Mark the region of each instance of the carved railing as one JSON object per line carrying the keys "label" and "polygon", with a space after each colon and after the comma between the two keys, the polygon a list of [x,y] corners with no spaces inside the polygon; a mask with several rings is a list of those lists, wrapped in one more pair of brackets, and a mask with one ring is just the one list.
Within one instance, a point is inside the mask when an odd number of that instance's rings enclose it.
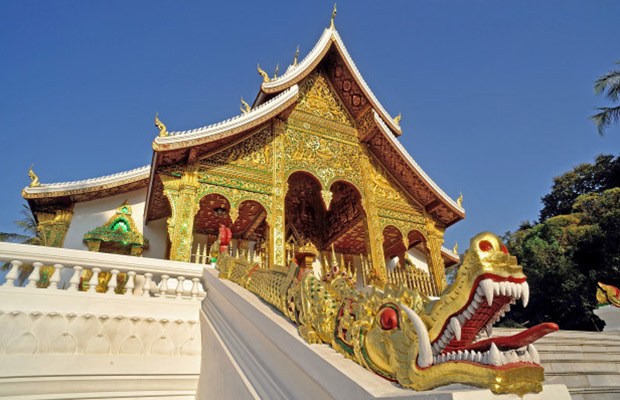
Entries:
{"label": "carved railing", "polygon": [[400,284],[410,289],[419,291],[429,296],[436,296],[430,277],[425,271],[415,268],[410,268],[404,269],[398,265],[397,267],[390,271],[388,269],[388,283],[398,286]]}
{"label": "carved railing", "polygon": [[[107,281],[104,287],[105,293],[97,294],[135,296],[175,300],[198,300],[204,297],[205,293],[200,282],[202,268],[196,265],[171,261],[76,250],[6,243],[0,243],[0,261],[9,263],[10,267],[0,290],[37,290],[76,292],[95,294],[99,285],[101,291],[101,281]],[[88,281],[82,282],[85,270],[92,271]],[[47,271],[52,271],[44,285],[41,280]],[[119,277],[122,273],[125,277],[122,287],[119,288]],[[21,286],[16,285],[19,280],[23,281]]]}

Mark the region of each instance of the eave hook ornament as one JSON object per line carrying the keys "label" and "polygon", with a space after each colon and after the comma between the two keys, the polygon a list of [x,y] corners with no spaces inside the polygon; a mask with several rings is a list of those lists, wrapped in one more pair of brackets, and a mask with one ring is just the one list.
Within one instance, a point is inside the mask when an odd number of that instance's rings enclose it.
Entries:
{"label": "eave hook ornament", "polygon": [[293,66],[297,67],[298,61],[297,63],[299,52],[299,46],[298,44],[297,49],[295,54]]}
{"label": "eave hook ornament", "polygon": [[159,137],[163,137],[168,136],[167,128],[166,127],[158,118],[158,113],[156,113],[155,122],[155,126],[159,129],[159,133],[158,135]]}
{"label": "eave hook ornament", "polygon": [[241,97],[241,100],[242,106],[240,106],[240,109],[243,114],[244,114],[250,111],[251,108],[248,103],[244,101],[243,97]]}
{"label": "eave hook ornament", "polygon": [[459,242],[455,241],[455,244],[452,250],[453,253],[457,255],[458,255],[458,243]]}
{"label": "eave hook ornament", "polygon": [[278,63],[275,70],[274,76],[273,80],[274,78],[274,80],[277,79],[277,77],[279,69],[279,63]]}
{"label": "eave hook ornament", "polygon": [[268,75],[265,71],[261,69],[259,64],[257,64],[257,68],[258,72],[263,78],[263,82],[266,83],[270,82],[270,79]]}
{"label": "eave hook ornament", "polygon": [[28,175],[31,180],[31,182],[29,186],[30,187],[32,188],[40,186],[40,184],[38,176],[34,173],[33,168],[34,164],[33,166],[32,164],[29,170]]}
{"label": "eave hook ornament", "polygon": [[334,30],[335,29],[334,20],[337,13],[336,3],[334,3],[334,7],[333,12],[331,18],[330,25],[330,29]]}
{"label": "eave hook ornament", "polygon": [[457,205],[462,208],[463,208],[463,204],[462,206],[463,200],[463,196],[461,192],[460,191],[460,195],[458,199],[457,200]]}
{"label": "eave hook ornament", "polygon": [[400,122],[402,117],[401,113],[399,111],[398,117],[397,115],[394,119],[394,122],[399,126],[400,126]]}

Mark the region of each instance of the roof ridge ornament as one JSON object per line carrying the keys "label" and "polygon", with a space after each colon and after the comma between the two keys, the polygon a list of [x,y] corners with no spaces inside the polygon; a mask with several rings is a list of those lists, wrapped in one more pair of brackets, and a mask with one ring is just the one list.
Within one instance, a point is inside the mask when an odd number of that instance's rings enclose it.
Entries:
{"label": "roof ridge ornament", "polygon": [[279,69],[279,63],[278,63],[275,70],[274,76],[273,80],[274,78],[274,80],[277,79],[277,77]]}
{"label": "roof ridge ornament", "polygon": [[270,82],[270,79],[268,75],[265,71],[261,69],[259,64],[257,62],[257,68],[258,72],[263,78],[263,82],[266,83]]}
{"label": "roof ridge ornament", "polygon": [[336,3],[334,3],[334,7],[333,12],[331,18],[330,24],[330,28],[331,30],[335,30],[334,20],[337,13]]}
{"label": "roof ridge ornament", "polygon": [[395,117],[394,120],[395,123],[400,126],[400,121],[402,117],[401,113],[399,112],[398,116]]}
{"label": "roof ridge ornament", "polygon": [[244,101],[242,96],[241,95],[241,100],[242,106],[240,106],[240,109],[243,114],[244,114],[250,111],[251,109],[251,108],[248,103]]}
{"label": "roof ridge ornament", "polygon": [[297,63],[299,52],[299,45],[298,43],[297,49],[295,54],[293,66],[297,67]]}
{"label": "roof ridge ornament", "polygon": [[33,168],[34,164],[32,164],[29,170],[28,175],[31,180],[29,187],[36,187],[40,186],[40,184],[38,176],[33,172]]}
{"label": "roof ridge ornament", "polygon": [[460,191],[460,195],[458,199],[457,200],[457,205],[462,208],[464,207],[462,206],[463,200],[463,196],[461,192]]}
{"label": "roof ridge ornament", "polygon": [[167,128],[166,127],[158,118],[158,113],[157,111],[155,118],[155,126],[159,129],[159,133],[158,135],[159,137],[163,137],[168,136]]}

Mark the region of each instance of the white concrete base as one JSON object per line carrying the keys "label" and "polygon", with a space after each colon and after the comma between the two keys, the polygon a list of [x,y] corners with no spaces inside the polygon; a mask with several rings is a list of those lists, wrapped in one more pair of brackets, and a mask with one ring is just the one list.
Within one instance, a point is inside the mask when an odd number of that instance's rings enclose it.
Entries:
{"label": "white concrete base", "polygon": [[[472,400],[495,399],[521,399],[516,395],[495,395],[488,390],[483,390],[462,385],[452,385],[425,392],[418,392],[395,385],[347,359],[326,345],[309,345],[298,335],[296,327],[276,310],[253,294],[232,282],[219,280],[216,270],[204,269],[203,282],[208,294],[201,307],[202,360],[197,399],[267,399],[271,400],[306,399],[449,399]],[[571,399],[566,385],[545,385],[542,393],[525,395],[524,399]]]}
{"label": "white concrete base", "polygon": [[0,359],[0,400],[81,399],[162,399],[188,400],[194,399],[198,379],[199,359],[193,356],[177,357],[158,356],[68,355],[3,355]]}
{"label": "white concrete base", "polygon": [[620,332],[620,308],[611,305],[607,305],[598,308],[593,312],[606,323],[606,324],[603,330],[605,332]]}

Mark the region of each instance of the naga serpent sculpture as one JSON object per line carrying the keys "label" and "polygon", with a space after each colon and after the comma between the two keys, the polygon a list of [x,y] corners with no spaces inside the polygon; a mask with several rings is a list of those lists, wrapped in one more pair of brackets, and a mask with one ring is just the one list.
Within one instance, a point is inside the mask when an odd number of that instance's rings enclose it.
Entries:
{"label": "naga serpent sculpture", "polygon": [[292,262],[290,268],[264,269],[229,255],[226,249],[227,240],[217,240],[212,249],[222,279],[229,279],[246,288],[274,306],[298,325],[299,334],[309,343],[327,343],[340,353],[388,380],[416,390],[426,390],[454,383],[461,383],[489,389],[496,393],[516,393],[522,396],[527,392],[541,392],[544,374],[537,351],[531,343],[559,327],[552,323],[541,324],[509,337],[481,338],[484,327],[488,332],[518,299],[526,306],[529,299],[529,288],[521,267],[495,234],[484,232],[473,238],[454,283],[444,291],[439,299],[433,300],[421,293],[399,286],[388,285],[381,289],[373,288],[365,293],[358,291],[345,279],[339,277],[330,282],[321,281],[311,273],[300,273],[300,268]]}

